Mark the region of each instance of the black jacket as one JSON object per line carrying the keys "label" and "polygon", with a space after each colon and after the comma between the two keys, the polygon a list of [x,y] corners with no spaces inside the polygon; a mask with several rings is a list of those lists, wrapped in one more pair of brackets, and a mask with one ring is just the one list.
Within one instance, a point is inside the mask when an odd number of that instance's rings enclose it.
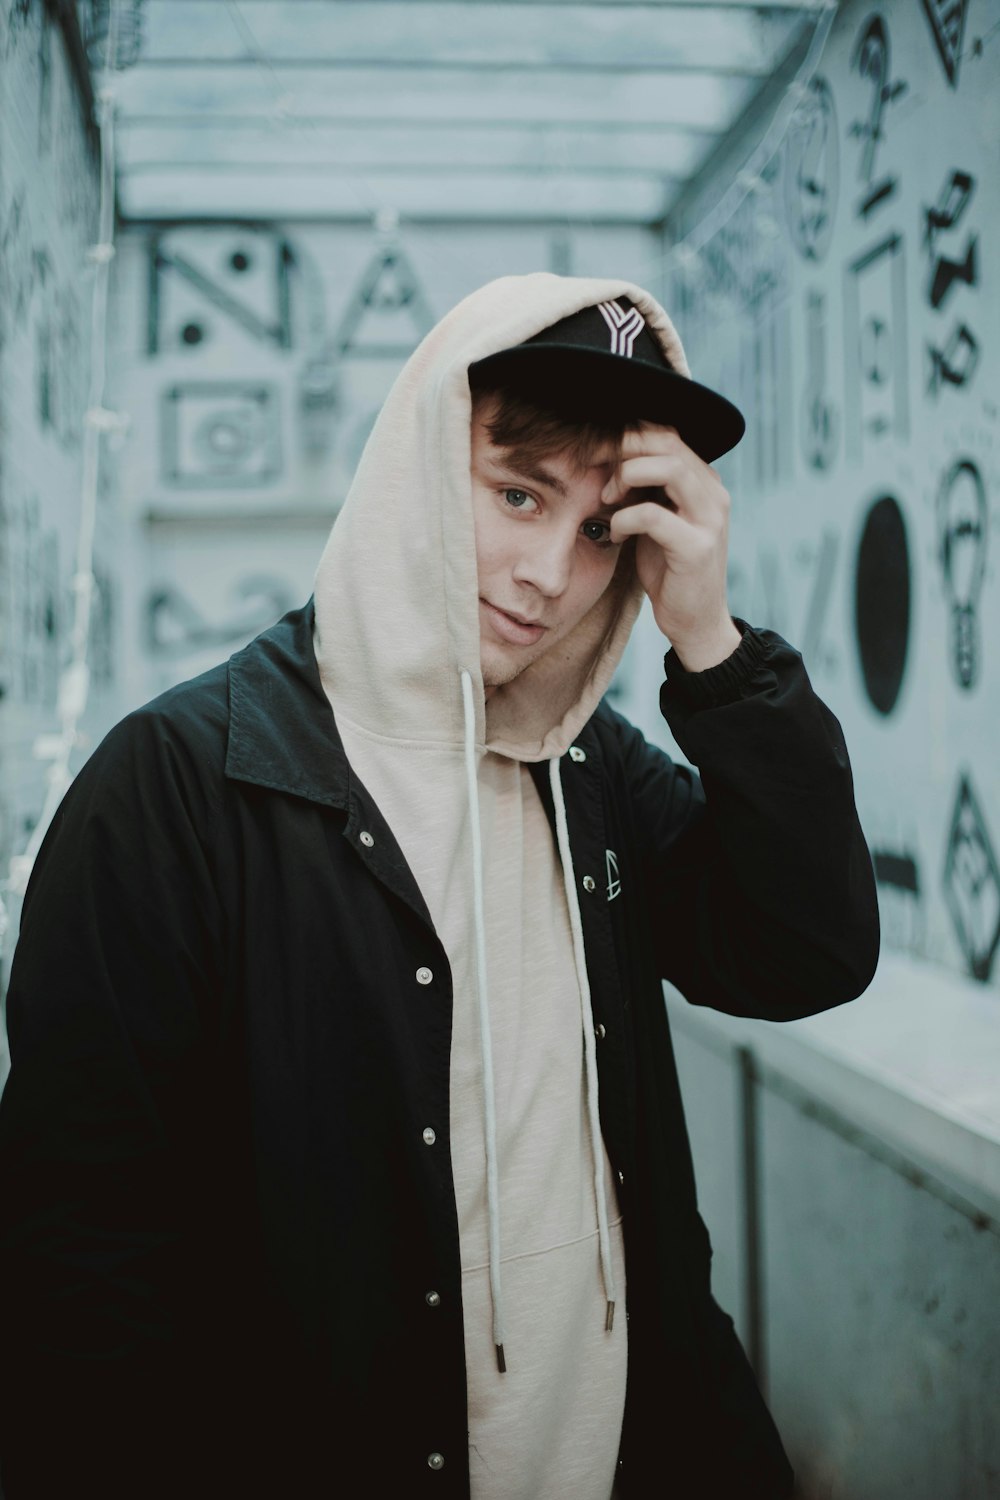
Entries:
{"label": "black jacket", "polygon": [[[49,832],[29,886],[8,1001],[12,1070],[0,1110],[0,1199],[4,1336],[0,1447],[6,1500],[94,1493],[106,1499],[469,1494],[459,1240],[449,1152],[450,969],[420,894],[388,827],[346,760],[312,655],[312,606],[290,615],[223,666],[165,694],[118,725],[80,771]],[[601,1120],[611,1161],[623,1178],[630,1359],[620,1478],[626,1494],[780,1500],[791,1492],[791,1469],[729,1318],[710,1297],[710,1240],[701,1219],[660,979],[669,977],[693,1003],[782,1021],[853,999],[870,981],[879,948],[874,884],[839,723],[813,693],[798,654],[775,634],[747,629],[736,655],[713,671],[689,676],[670,654],[660,704],[700,778],[671,761],[607,706],[593,715],[562,771],[599,1042]],[[543,765],[536,784],[552,815]]]}

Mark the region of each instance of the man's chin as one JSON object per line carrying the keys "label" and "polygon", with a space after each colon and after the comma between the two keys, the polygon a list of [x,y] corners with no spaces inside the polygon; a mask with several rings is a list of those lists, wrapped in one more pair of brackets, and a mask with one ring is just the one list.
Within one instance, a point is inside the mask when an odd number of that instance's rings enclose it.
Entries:
{"label": "man's chin", "polygon": [[535,652],[511,650],[509,654],[503,650],[493,649],[481,653],[481,668],[487,696],[517,679],[541,653]]}

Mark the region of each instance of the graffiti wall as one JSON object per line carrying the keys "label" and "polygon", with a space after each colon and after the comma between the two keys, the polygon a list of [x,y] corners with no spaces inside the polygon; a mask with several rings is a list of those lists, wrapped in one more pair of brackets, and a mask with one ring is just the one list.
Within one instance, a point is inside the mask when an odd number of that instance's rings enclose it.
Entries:
{"label": "graffiti wall", "polygon": [[[853,759],[860,811],[874,856],[887,946],[934,959],[995,986],[1000,982],[1000,763],[995,750],[1000,724],[1000,424],[1000,300],[990,244],[1000,222],[1000,95],[996,88],[1000,48],[996,8],[985,0],[926,0],[873,7],[850,0],[838,13],[818,73],[802,94],[785,141],[736,215],[672,277],[669,291],[696,375],[730,393],[748,415],[748,437],[721,466],[734,499],[731,607],[735,613],[780,631],[802,650],[811,676],[844,725]],[[718,197],[738,162],[735,156],[701,190],[674,227],[682,235]]]}
{"label": "graffiti wall", "polygon": [[[51,21],[49,7],[29,0],[0,0],[0,877],[6,877],[11,855],[22,850],[43,805],[46,765],[34,756],[37,739],[58,729],[56,710],[60,673],[67,660],[81,477],[82,427],[88,394],[91,268],[86,252],[96,237],[98,197],[96,144],[58,22]],[[90,644],[92,683],[90,711],[84,725],[90,740],[105,729],[118,704],[116,625],[120,578],[119,539],[114,526],[114,496],[106,469],[95,556],[96,592]]]}
{"label": "graffiti wall", "polygon": [[119,259],[119,301],[123,322],[119,361],[133,427],[121,470],[135,550],[125,602],[129,693],[135,702],[226,657],[311,592],[314,569],[378,410],[400,367],[425,332],[463,296],[496,275],[545,269],[577,274],[610,274],[651,262],[658,252],[658,237],[643,228],[537,228],[303,225],[266,222],[125,225]]}

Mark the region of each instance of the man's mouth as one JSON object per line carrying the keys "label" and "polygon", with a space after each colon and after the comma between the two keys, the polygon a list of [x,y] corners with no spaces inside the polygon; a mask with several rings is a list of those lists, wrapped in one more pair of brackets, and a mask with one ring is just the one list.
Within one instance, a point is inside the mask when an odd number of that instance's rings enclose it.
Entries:
{"label": "man's mouth", "polygon": [[480,599],[481,604],[494,634],[507,643],[517,645],[530,645],[536,643],[542,636],[548,627],[520,614],[508,612],[492,604],[484,599]]}

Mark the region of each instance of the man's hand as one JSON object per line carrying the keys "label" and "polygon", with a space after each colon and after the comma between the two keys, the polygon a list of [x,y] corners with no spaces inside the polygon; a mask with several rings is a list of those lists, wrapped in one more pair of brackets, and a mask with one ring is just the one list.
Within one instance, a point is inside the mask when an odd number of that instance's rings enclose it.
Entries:
{"label": "man's hand", "polygon": [[[657,625],[671,643],[686,670],[703,671],[725,660],[739,646],[741,637],[727,610],[726,583],[730,498],[715,469],[696,456],[673,428],[642,423],[639,431],[625,433],[621,460],[602,493],[603,504],[622,507],[611,520],[611,537],[616,543],[637,535],[636,563],[639,580],[651,602]],[[651,489],[663,493],[664,500],[630,500],[631,491]]]}

